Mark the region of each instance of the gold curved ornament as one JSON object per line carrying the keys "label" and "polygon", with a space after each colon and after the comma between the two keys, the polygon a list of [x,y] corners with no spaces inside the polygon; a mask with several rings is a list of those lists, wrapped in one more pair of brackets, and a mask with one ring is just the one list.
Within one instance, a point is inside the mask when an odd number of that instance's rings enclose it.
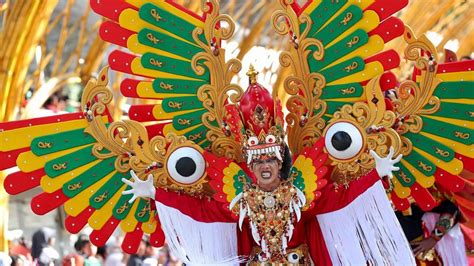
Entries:
{"label": "gold curved ornament", "polygon": [[343,185],[347,186],[350,182],[366,174],[375,167],[375,161],[369,153],[372,149],[379,155],[384,157],[388,155],[390,147],[393,147],[396,155],[401,152],[402,142],[398,134],[392,127],[396,120],[396,114],[386,110],[384,98],[380,85],[380,80],[381,74],[368,82],[365,89],[365,96],[368,103],[358,102],[352,105],[343,105],[339,111],[335,112],[326,129],[330,128],[334,123],[343,122],[348,122],[355,126],[359,131],[362,137],[363,142],[361,150],[352,158],[344,160],[339,159],[332,156],[328,153],[331,160],[331,164],[335,166],[335,170],[332,175],[332,180],[338,185]]}
{"label": "gold curved ornament", "polygon": [[[285,90],[290,96],[287,101],[287,108],[289,112],[285,119],[287,123],[288,145],[293,154],[298,154],[306,147],[313,145],[318,138],[322,135],[322,131],[326,125],[326,121],[322,118],[326,111],[327,107],[325,102],[319,99],[323,88],[327,85],[324,76],[317,73],[311,73],[306,59],[311,56],[318,60],[324,59],[324,50],[323,45],[319,40],[312,38],[307,38],[312,22],[310,17],[306,14],[297,15],[291,7],[292,1],[288,1],[280,0],[280,8],[272,14],[272,25],[276,32],[282,36],[292,32],[291,41],[293,45],[290,51],[281,52],[279,59],[282,66],[287,67],[291,66],[293,71],[294,75],[286,78],[284,82],[284,86]],[[299,24],[300,25],[306,25],[301,33]],[[310,48],[316,47],[315,51],[310,50]]]}
{"label": "gold curved ornament", "polygon": [[[402,135],[408,132],[415,133],[420,132],[423,126],[421,115],[425,115],[432,114],[438,111],[440,107],[440,101],[437,97],[433,95],[435,89],[441,83],[441,79],[436,77],[437,69],[438,55],[435,47],[424,35],[419,38],[417,38],[411,29],[407,26],[405,26],[404,38],[408,45],[405,49],[404,53],[406,59],[415,62],[415,66],[421,70],[421,74],[418,82],[410,80],[402,82],[398,90],[399,99],[393,101],[394,105],[394,109],[401,118],[409,117],[396,129],[401,135],[403,143],[411,143]],[[411,153],[412,149],[412,144],[404,148],[402,154],[407,155]],[[423,50],[425,54],[429,54],[431,58],[421,55]]]}
{"label": "gold curved ornament", "polygon": [[[238,161],[242,161],[241,149],[240,144],[234,140],[233,136],[226,136],[221,127],[223,124],[223,119],[226,115],[224,106],[229,102],[237,102],[243,94],[242,88],[235,84],[231,84],[231,80],[241,69],[241,64],[239,60],[233,59],[225,62],[225,50],[216,45],[222,40],[227,40],[233,35],[235,28],[235,24],[228,15],[218,15],[219,3],[214,0],[209,1],[201,1],[201,8],[203,12],[207,13],[204,28],[205,29],[197,28],[193,31],[193,39],[204,51],[197,54],[193,57],[191,62],[192,68],[198,75],[205,72],[204,66],[209,70],[211,79],[210,84],[203,85],[198,90],[197,95],[199,100],[203,102],[203,106],[208,112],[201,117],[203,123],[208,129],[206,137],[211,143],[210,149],[214,154]],[[202,42],[199,36],[203,34],[208,44]],[[227,25],[227,27],[216,27],[216,25]]]}

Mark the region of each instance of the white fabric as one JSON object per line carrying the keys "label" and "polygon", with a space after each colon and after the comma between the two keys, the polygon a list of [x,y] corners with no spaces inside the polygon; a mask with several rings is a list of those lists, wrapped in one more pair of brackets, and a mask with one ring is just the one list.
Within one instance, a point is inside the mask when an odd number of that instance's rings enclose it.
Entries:
{"label": "white fabric", "polygon": [[228,265],[237,264],[242,260],[238,257],[237,238],[237,223],[227,223],[219,222],[209,223],[199,222],[173,208],[166,206],[159,202],[155,201],[163,231],[164,231],[167,242],[172,254],[188,265],[216,265],[223,264]]}
{"label": "white fabric", "polygon": [[[458,223],[447,232],[435,246],[436,250],[442,259],[445,266],[461,266],[468,265],[465,247],[464,237],[461,231],[460,227]],[[435,227],[440,215],[436,213],[428,212],[424,214],[422,219],[425,223],[427,229],[431,232]]]}
{"label": "white fabric", "polygon": [[416,265],[412,251],[399,223],[389,202],[382,184],[380,180],[348,205],[340,210],[324,214],[317,215],[316,219],[318,219],[331,260],[334,265]]}

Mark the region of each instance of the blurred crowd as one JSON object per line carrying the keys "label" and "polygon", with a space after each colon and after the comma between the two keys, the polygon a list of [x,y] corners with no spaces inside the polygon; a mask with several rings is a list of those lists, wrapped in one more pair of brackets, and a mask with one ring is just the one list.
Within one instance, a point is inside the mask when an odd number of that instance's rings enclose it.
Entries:
{"label": "blurred crowd", "polygon": [[[88,236],[83,234],[79,235],[73,247],[73,251],[62,257],[55,247],[55,236],[51,229],[43,228],[33,234],[31,242],[22,237],[11,242],[8,256],[0,254],[0,266],[8,265],[17,266],[28,265],[50,266],[54,265],[77,266],[97,266],[101,265],[110,266],[130,266],[173,265],[182,265],[178,260],[171,255],[166,245],[160,248],[153,247],[150,243],[147,238],[143,238],[136,253],[131,255],[124,253],[121,249],[121,239],[112,237],[106,246],[98,247],[94,246],[90,241]],[[71,250],[71,247],[65,247],[65,250]]]}

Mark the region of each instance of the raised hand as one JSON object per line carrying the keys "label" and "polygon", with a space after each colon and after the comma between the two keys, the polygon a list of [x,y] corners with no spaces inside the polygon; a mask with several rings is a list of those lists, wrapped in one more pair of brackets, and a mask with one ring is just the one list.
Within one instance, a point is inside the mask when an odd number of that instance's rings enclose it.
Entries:
{"label": "raised hand", "polygon": [[146,198],[154,198],[156,191],[156,190],[153,183],[153,175],[149,173],[147,180],[145,181],[140,180],[133,170],[131,170],[130,173],[134,181],[135,182],[131,182],[131,181],[124,178],[122,178],[122,182],[132,187],[132,189],[128,190],[122,192],[123,195],[133,194],[133,196],[129,201],[129,203],[133,203],[137,197]]}
{"label": "raised hand", "polygon": [[370,151],[371,156],[375,159],[376,166],[376,170],[380,178],[387,176],[391,178],[393,178],[392,170],[393,171],[398,171],[400,167],[395,167],[394,165],[400,161],[402,157],[402,154],[398,155],[395,159],[392,160],[392,156],[394,155],[394,151],[393,147],[390,147],[389,153],[387,157],[382,158],[378,156],[378,155],[375,151],[371,150]]}

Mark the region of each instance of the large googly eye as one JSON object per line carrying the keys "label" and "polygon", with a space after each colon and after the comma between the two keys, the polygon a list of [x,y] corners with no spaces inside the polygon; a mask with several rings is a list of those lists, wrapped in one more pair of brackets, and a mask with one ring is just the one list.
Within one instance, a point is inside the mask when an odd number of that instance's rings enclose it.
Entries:
{"label": "large googly eye", "polygon": [[300,257],[300,255],[295,252],[293,252],[288,254],[287,259],[289,263],[299,263]]}
{"label": "large googly eye", "polygon": [[248,141],[247,140],[249,146],[254,146],[258,144],[259,142],[257,137],[253,136],[249,138]]}
{"label": "large googly eye", "polygon": [[272,144],[276,142],[276,137],[274,135],[270,134],[268,135],[267,135],[265,140],[267,144]]}
{"label": "large googly eye", "polygon": [[205,172],[205,160],[203,156],[199,151],[194,148],[190,147],[183,147],[177,149],[171,153],[166,164],[168,172],[171,178],[175,181],[182,184],[189,185],[194,183],[199,180],[204,176]]}
{"label": "large googly eye", "polygon": [[356,156],[362,149],[363,144],[363,140],[362,135],[358,128],[352,124],[348,122],[337,122],[330,126],[327,131],[325,137],[325,145],[330,155],[334,158],[344,160],[352,158]]}

